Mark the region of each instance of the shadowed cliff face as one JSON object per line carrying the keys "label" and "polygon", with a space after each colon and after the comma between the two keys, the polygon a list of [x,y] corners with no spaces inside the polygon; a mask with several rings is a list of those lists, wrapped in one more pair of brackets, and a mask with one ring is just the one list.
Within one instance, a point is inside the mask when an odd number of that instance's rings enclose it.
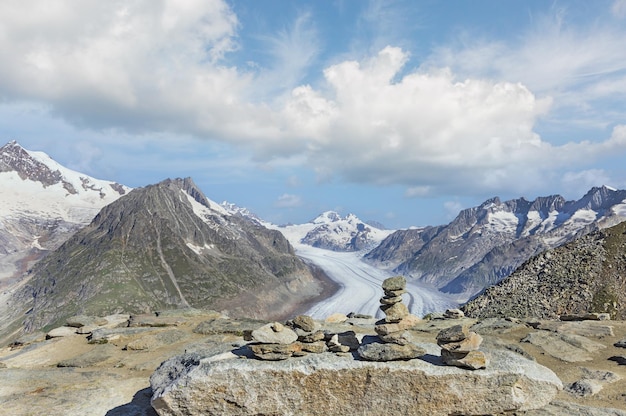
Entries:
{"label": "shadowed cliff face", "polygon": [[290,245],[280,233],[228,214],[206,198],[190,179],[177,179],[134,190],[124,197],[102,209],[90,225],[78,232],[58,249],[36,265],[29,283],[14,298],[15,305],[31,307],[24,322],[27,329],[40,328],[72,315],[83,313],[100,315],[121,312],[134,313],[159,309],[183,307],[212,308],[250,316],[277,317],[287,313],[300,303],[316,297],[321,291],[319,282],[313,278],[309,270],[294,254]]}
{"label": "shadowed cliff face", "polygon": [[465,305],[464,310],[470,316],[483,318],[497,316],[556,318],[561,315],[579,314],[599,312],[608,313],[615,319],[626,319],[626,221],[616,226],[589,234],[560,247],[540,254],[530,259],[506,279],[486,291]]}

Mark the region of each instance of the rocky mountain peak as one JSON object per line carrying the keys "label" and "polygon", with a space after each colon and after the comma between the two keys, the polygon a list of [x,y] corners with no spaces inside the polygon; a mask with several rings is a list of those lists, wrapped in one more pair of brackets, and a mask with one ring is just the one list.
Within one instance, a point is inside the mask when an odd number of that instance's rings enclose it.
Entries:
{"label": "rocky mountain peak", "polygon": [[325,212],[324,212],[314,219],[310,221],[311,223],[318,224],[330,223],[339,221],[342,219],[340,214],[334,211],[327,211]]}
{"label": "rocky mountain peak", "polygon": [[612,206],[623,201],[626,197],[626,190],[617,190],[603,185],[603,186],[591,188],[575,205],[576,209],[587,209],[597,211],[603,211]]}
{"label": "rocky mountain peak", "polygon": [[54,170],[44,163],[34,157],[14,140],[0,148],[0,172],[6,172],[13,171],[17,172],[21,179],[28,179],[42,183],[44,187],[58,183],[62,183],[64,188],[71,194],[76,194],[78,190],[69,182],[64,180],[62,174],[58,169]]}
{"label": "rocky mountain peak", "polygon": [[113,198],[123,195],[130,189],[117,183],[98,180],[64,167],[56,162],[45,153],[26,150],[14,140],[0,147],[0,172],[15,172],[21,179],[40,183],[45,188],[59,184],[71,195],[80,194],[84,191],[90,193],[97,192],[101,198],[105,198],[111,193],[116,194]]}

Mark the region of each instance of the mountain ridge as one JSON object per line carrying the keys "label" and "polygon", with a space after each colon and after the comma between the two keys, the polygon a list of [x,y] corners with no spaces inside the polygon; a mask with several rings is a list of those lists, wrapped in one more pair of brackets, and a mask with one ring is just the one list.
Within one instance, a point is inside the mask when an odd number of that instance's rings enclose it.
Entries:
{"label": "mountain ridge", "polygon": [[460,301],[466,300],[486,287],[499,281],[533,255],[562,244],[597,229],[609,227],[626,219],[626,191],[603,186],[591,188],[580,200],[567,201],[560,195],[536,198],[533,202],[520,198],[502,202],[498,197],[490,198],[478,206],[462,210],[455,219],[446,225],[396,231],[363,258],[371,264],[386,268],[433,285],[445,292],[457,294]]}

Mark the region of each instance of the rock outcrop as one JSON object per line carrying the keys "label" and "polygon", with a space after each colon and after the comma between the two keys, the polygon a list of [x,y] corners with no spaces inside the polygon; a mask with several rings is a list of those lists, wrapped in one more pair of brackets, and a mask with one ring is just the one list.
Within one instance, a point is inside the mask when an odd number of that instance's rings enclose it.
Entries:
{"label": "rock outcrop", "polygon": [[[284,415],[372,414],[399,415],[428,415],[433,416],[454,414],[479,415],[540,408],[548,404],[563,386],[554,373],[546,368],[508,351],[492,351],[492,365],[486,370],[472,372],[453,367],[446,367],[422,360],[398,361],[382,363],[357,360],[332,354],[312,355],[298,359],[276,362],[214,357],[203,358],[197,355],[183,355],[164,362],[151,377],[152,404],[159,415],[202,414],[241,415],[277,414]],[[433,343],[422,346],[433,355],[437,353],[437,348]]]}
{"label": "rock outcrop", "polygon": [[626,221],[616,226],[589,234],[569,243],[531,258],[507,278],[464,305],[465,314],[474,318],[505,317],[556,319],[563,317],[567,319],[607,319],[607,314],[613,319],[626,319],[626,313],[626,265]]}
{"label": "rock outcrop", "polygon": [[[569,321],[502,319],[443,318],[423,319],[404,331],[409,342],[426,351],[418,359],[382,362],[363,361],[355,352],[307,351],[294,353],[279,362],[255,359],[251,346],[256,344],[264,348],[269,345],[251,341],[251,333],[269,322],[248,319],[231,319],[216,312],[188,309],[163,311],[150,315],[114,315],[103,318],[75,315],[64,324],[77,332],[45,340],[47,333],[34,333],[23,336],[0,350],[0,400],[3,414],[45,414],[49,416],[69,416],[91,414],[156,416],[149,400],[153,395],[149,379],[152,374],[153,386],[169,386],[160,391],[165,397],[182,394],[171,390],[181,389],[192,398],[189,404],[180,403],[180,414],[194,414],[193,405],[208,398],[191,383],[185,387],[185,381],[207,364],[228,371],[223,365],[236,365],[240,373],[228,375],[234,390],[220,392],[231,402],[234,415],[254,411],[248,407],[236,408],[249,394],[263,403],[280,399],[285,406],[291,404],[282,395],[297,393],[296,400],[308,400],[313,404],[303,411],[296,407],[270,414],[318,414],[339,408],[345,414],[377,415],[382,414],[446,414],[446,405],[450,414],[473,414],[468,402],[482,413],[495,408],[494,403],[505,402],[509,392],[537,410],[513,410],[516,416],[569,416],[573,415],[626,416],[626,405],[623,398],[623,381],[626,377],[626,362],[621,345],[626,329],[625,321]],[[278,345],[289,348],[337,345],[354,347],[355,341],[365,344],[378,339],[374,320],[351,314],[337,322],[328,322],[300,316],[280,324],[298,334],[298,342]],[[438,333],[460,324],[484,338],[479,348],[493,359],[488,368],[473,371],[444,365],[437,342]],[[551,369],[566,386],[544,407],[546,389],[527,388],[527,383],[541,384],[531,369]],[[551,349],[553,335],[572,342],[575,354],[586,354],[591,360],[570,363],[562,352]],[[281,378],[290,377],[295,382],[284,392],[265,378],[270,368]],[[423,411],[412,409],[406,402],[415,399],[420,404],[428,397],[437,402],[424,405]],[[349,394],[360,401],[348,410],[340,406],[350,401]],[[503,361],[514,368],[509,374],[497,369]],[[322,390],[318,398],[307,396],[318,387]],[[520,342],[528,337],[535,343]],[[604,344],[605,348],[596,348],[596,343]],[[168,362],[155,372],[162,362]]]}

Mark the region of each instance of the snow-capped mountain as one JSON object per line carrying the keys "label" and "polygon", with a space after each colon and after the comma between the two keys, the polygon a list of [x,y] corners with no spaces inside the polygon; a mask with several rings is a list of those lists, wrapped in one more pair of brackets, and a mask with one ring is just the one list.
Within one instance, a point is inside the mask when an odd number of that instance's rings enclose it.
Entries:
{"label": "snow-capped mountain", "polygon": [[353,214],[349,214],[344,217],[333,211],[327,211],[305,224],[283,226],[277,227],[289,240],[294,245],[302,244],[334,251],[355,252],[371,249],[375,247],[394,230],[382,230],[366,223]]}
{"label": "snow-capped mountain", "polygon": [[463,210],[449,225],[412,230],[400,230],[391,235],[376,248],[366,255],[366,259],[376,266],[388,268],[434,285],[444,291],[459,294],[460,299],[467,298],[506,277],[527,259],[538,253],[565,243],[596,229],[608,227],[626,220],[626,191],[603,187],[593,188],[578,201],[567,201],[559,195],[538,198],[531,202],[523,198],[503,202],[498,198],[489,199],[479,206]]}
{"label": "snow-capped mountain", "polygon": [[236,204],[227,201],[223,201],[220,205],[223,209],[231,215],[239,216],[239,217],[247,219],[259,225],[268,226],[272,225],[263,220],[256,215],[247,208],[239,206]]}
{"label": "snow-capped mountain", "polygon": [[89,223],[102,207],[114,201],[128,192],[130,188],[114,182],[96,179],[64,167],[53,160],[45,153],[26,150],[14,140],[0,147],[0,193],[2,200],[0,207],[0,286],[7,283],[7,279],[21,275],[30,265],[48,251],[56,248],[79,228]]}

